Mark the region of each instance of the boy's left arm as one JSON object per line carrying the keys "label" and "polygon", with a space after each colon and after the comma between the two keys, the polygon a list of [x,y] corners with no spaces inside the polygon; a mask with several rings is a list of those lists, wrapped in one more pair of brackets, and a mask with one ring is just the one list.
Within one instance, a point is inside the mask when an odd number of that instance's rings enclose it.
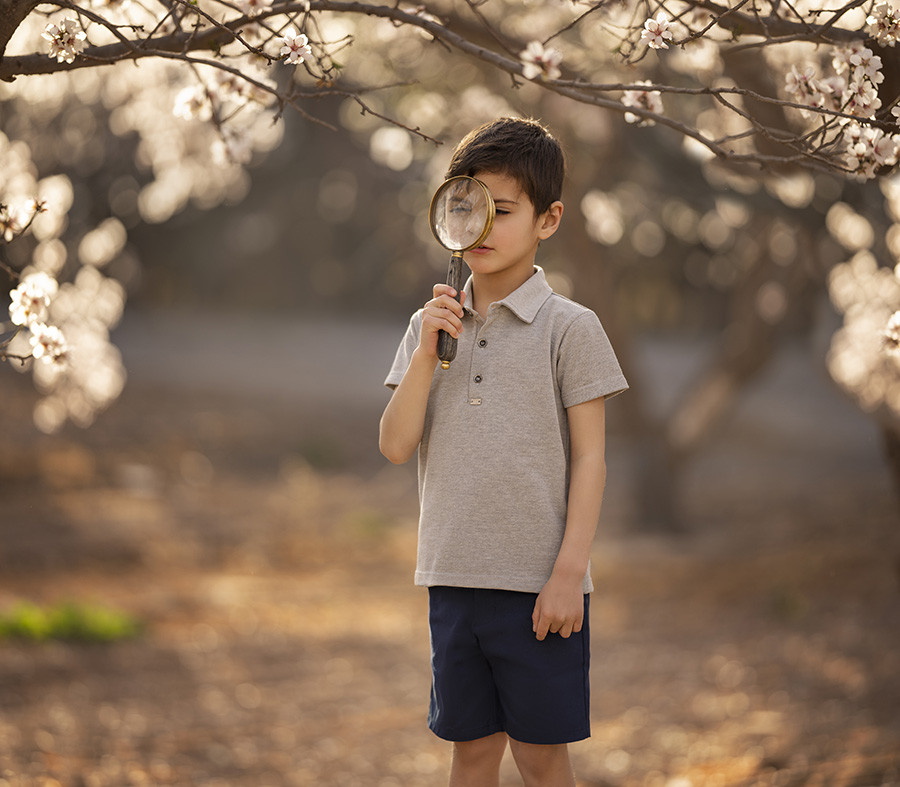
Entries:
{"label": "boy's left arm", "polygon": [[533,613],[533,628],[538,640],[543,640],[548,633],[557,633],[566,638],[582,629],[584,609],[583,579],[588,567],[590,551],[596,530],[603,498],[606,476],[605,451],[605,398],[598,398],[567,408],[570,439],[570,479],[565,533],[551,576],[538,596]]}

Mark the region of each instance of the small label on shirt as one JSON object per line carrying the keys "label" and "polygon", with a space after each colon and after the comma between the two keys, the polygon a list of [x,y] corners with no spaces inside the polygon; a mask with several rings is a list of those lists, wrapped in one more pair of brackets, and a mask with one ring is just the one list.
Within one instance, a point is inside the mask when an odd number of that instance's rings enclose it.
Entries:
{"label": "small label on shirt", "polygon": [[470,398],[469,400],[469,404],[472,405],[481,405],[483,399],[479,398]]}

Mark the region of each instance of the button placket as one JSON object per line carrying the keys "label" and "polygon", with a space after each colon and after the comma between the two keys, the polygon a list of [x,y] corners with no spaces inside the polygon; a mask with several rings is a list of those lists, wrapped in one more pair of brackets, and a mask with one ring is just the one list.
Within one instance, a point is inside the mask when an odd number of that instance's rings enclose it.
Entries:
{"label": "button placket", "polygon": [[[472,365],[470,369],[469,400],[469,405],[481,405],[483,400],[483,387],[481,384],[484,379],[483,367],[484,361],[484,356],[477,351],[485,348],[488,343],[486,339],[482,337],[476,337],[476,343],[475,351],[472,355]],[[481,328],[483,331],[486,326],[482,324]]]}

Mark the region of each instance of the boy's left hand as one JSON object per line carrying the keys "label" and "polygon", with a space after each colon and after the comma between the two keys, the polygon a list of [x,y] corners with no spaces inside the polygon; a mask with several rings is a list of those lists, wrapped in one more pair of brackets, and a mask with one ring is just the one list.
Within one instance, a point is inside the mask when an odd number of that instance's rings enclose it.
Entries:
{"label": "boy's left hand", "polygon": [[539,642],[544,640],[548,633],[556,633],[565,638],[582,630],[584,611],[584,597],[581,580],[576,583],[551,577],[544,586],[536,601],[532,618],[534,631]]}

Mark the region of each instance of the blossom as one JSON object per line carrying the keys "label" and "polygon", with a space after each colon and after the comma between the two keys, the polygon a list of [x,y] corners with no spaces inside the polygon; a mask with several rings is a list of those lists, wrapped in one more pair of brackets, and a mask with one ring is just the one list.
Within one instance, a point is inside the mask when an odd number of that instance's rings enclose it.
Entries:
{"label": "blossom", "polygon": [[43,360],[48,363],[62,364],[65,360],[68,348],[63,333],[58,327],[41,323],[35,323],[30,326],[31,335],[29,340],[32,348],[32,354],[34,358]]}
{"label": "blossom", "polygon": [[667,41],[671,41],[673,37],[672,33],[669,29],[669,16],[662,10],[655,19],[649,18],[645,21],[641,35],[641,41],[647,41],[649,47],[656,49],[667,49],[668,45]]}
{"label": "blossom", "polygon": [[785,79],[785,90],[797,103],[801,103],[811,107],[821,106],[823,102],[823,93],[818,84],[815,68],[809,66],[801,71],[793,64]]}
{"label": "blossom", "polygon": [[28,274],[10,294],[11,300],[9,311],[12,322],[16,325],[28,326],[46,320],[51,300],[58,290],[58,285],[55,279],[44,272]]}
{"label": "blossom", "polygon": [[247,132],[237,130],[230,126],[226,126],[221,129],[221,136],[213,142],[212,151],[213,159],[220,164],[247,164],[251,160],[253,151],[252,142]]}
{"label": "blossom", "polygon": [[867,81],[853,82],[849,85],[844,97],[845,101],[844,110],[847,114],[856,115],[862,117],[872,117],[881,106],[881,101],[877,94],[877,89],[872,83]]}
{"label": "blossom", "polygon": [[238,0],[238,7],[247,17],[255,17],[259,15],[270,8],[272,4],[272,0]]}
{"label": "blossom", "polygon": [[866,19],[866,32],[876,40],[881,46],[894,46],[900,37],[900,19],[891,5],[887,2],[883,2],[876,5],[871,13]]}
{"label": "blossom", "polygon": [[558,67],[562,60],[562,53],[554,48],[545,48],[541,42],[535,40],[530,42],[525,49],[519,55],[520,59],[523,64],[522,73],[525,79],[533,80],[542,77],[550,79],[558,79],[561,75],[561,71]]}
{"label": "blossom", "polygon": [[864,44],[860,41],[852,41],[847,46],[837,47],[833,50],[832,65],[835,71],[839,76],[849,72],[851,68],[850,58],[855,54],[866,48]]}
{"label": "blossom", "polygon": [[900,147],[900,137],[885,134],[882,130],[865,126],[852,122],[845,127],[843,137],[846,145],[845,162],[849,171],[859,180],[872,179],[881,167],[895,165]]}
{"label": "blossom", "polygon": [[55,57],[58,62],[72,63],[77,55],[85,48],[86,35],[75,18],[67,17],[58,24],[48,24],[41,36],[50,43],[49,57]]}
{"label": "blossom", "polygon": [[900,104],[895,104],[891,109],[891,114],[895,117],[895,123],[900,124]]}
{"label": "blossom", "polygon": [[835,111],[843,111],[844,103],[844,98],[848,85],[843,76],[835,75],[818,80],[817,84],[821,91],[821,107]]}
{"label": "blossom", "polygon": [[182,89],[176,96],[172,113],[177,117],[187,120],[197,119],[202,121],[209,120],[212,116],[212,103],[208,92],[202,84],[195,84]]}
{"label": "blossom", "polygon": [[884,344],[888,351],[895,355],[900,355],[900,311],[897,311],[891,316],[883,333]]}
{"label": "blossom", "polygon": [[881,58],[873,53],[874,52],[870,49],[864,47],[849,56],[849,62],[852,67],[852,79],[855,81],[861,81],[867,79],[876,84],[881,83],[884,79],[884,75],[880,72],[883,66]]}
{"label": "blossom", "polygon": [[[641,108],[657,114],[663,112],[663,107],[660,91],[635,90],[626,90],[623,95],[622,103],[626,106]],[[642,126],[651,126],[656,124],[653,120],[644,118],[627,111],[624,116],[626,122]],[[653,83],[645,80],[637,82],[638,85],[649,85]]]}
{"label": "blossom", "polygon": [[11,209],[6,204],[0,204],[0,234],[6,242],[10,242],[14,237],[22,231],[23,227],[19,213]]}
{"label": "blossom", "polygon": [[285,31],[282,40],[282,46],[280,52],[280,56],[285,58],[285,62],[292,64],[298,64],[304,62],[305,58],[311,56],[312,51],[308,44],[308,37],[304,34],[298,33],[296,29],[292,27],[288,27]]}

